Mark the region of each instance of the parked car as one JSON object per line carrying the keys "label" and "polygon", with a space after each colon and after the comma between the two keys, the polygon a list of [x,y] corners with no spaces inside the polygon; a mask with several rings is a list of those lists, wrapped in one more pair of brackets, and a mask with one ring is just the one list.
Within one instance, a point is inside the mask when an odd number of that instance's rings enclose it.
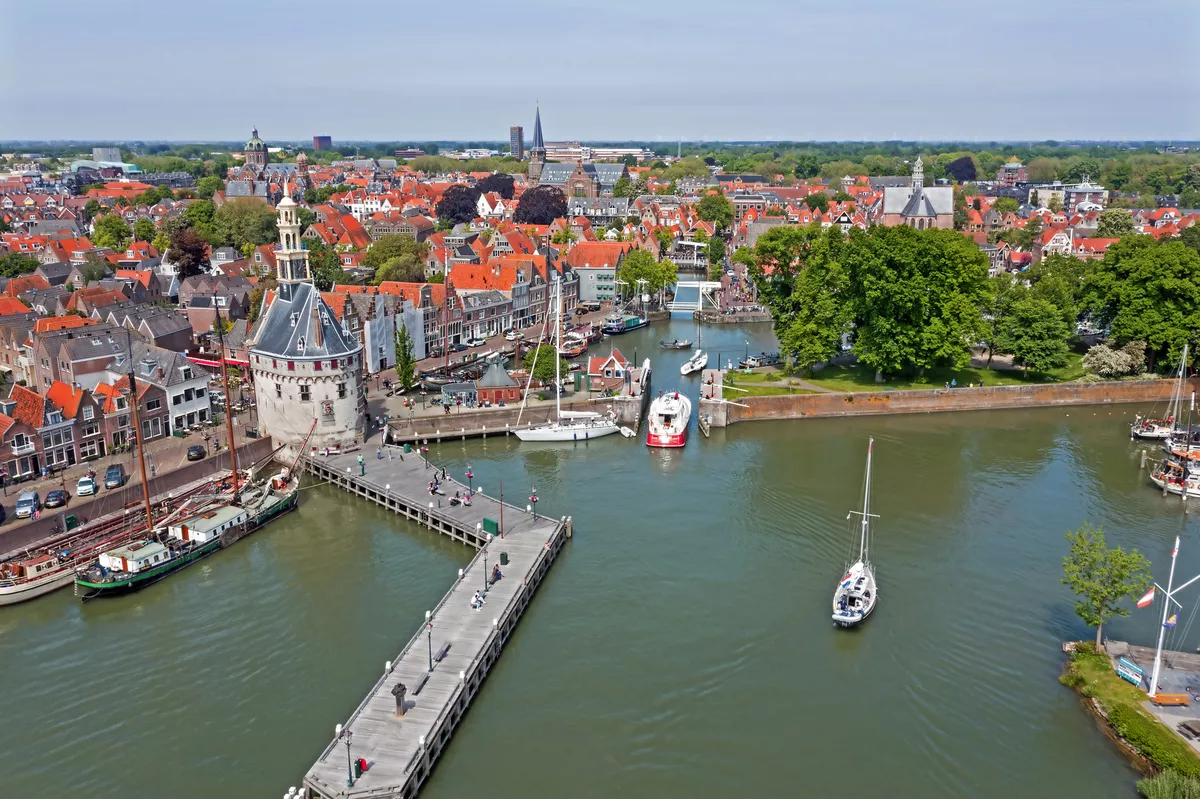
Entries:
{"label": "parked car", "polygon": [[19,495],[15,509],[15,514],[17,518],[32,518],[36,511],[40,510],[42,506],[39,494],[35,491],[28,491]]}
{"label": "parked car", "polygon": [[515,330],[509,330],[505,335],[505,339],[511,342],[517,340],[518,336],[518,332]]}
{"label": "parked car", "polygon": [[49,491],[45,500],[44,508],[52,508],[63,507],[68,503],[70,496],[64,489],[54,489]]}
{"label": "parked car", "polygon": [[589,312],[589,310],[581,306],[575,309],[575,315],[581,317],[587,315]]}
{"label": "parked car", "polygon": [[476,338],[468,340],[467,345],[468,347],[473,348],[482,346],[487,343],[485,339],[479,338]]}
{"label": "parked car", "polygon": [[192,445],[188,447],[186,456],[188,461],[196,461],[203,460],[206,455],[206,452],[204,447],[200,445]]}
{"label": "parked car", "polygon": [[451,352],[458,352],[465,351],[469,346],[465,343],[456,343],[451,346]]}
{"label": "parked car", "polygon": [[127,478],[125,471],[122,465],[118,463],[114,463],[109,466],[105,472],[104,483],[106,489],[113,489],[122,487]]}
{"label": "parked car", "polygon": [[88,496],[95,495],[98,491],[98,484],[94,477],[85,474],[77,483],[76,496]]}

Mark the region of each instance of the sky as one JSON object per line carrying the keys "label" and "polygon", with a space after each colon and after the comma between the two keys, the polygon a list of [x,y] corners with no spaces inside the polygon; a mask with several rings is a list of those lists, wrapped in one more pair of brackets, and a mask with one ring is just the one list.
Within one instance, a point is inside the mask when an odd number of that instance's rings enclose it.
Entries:
{"label": "sky", "polygon": [[1192,0],[1012,0],[989,4],[959,0],[758,1],[528,0],[518,5],[462,0],[453,4],[378,0],[149,2],[142,0],[0,2],[0,139],[234,140],[246,138],[254,125],[268,143],[328,134],[336,141],[507,140],[509,125],[523,124],[531,137],[535,106],[540,103],[546,140],[855,140],[1200,139],[1200,4]]}

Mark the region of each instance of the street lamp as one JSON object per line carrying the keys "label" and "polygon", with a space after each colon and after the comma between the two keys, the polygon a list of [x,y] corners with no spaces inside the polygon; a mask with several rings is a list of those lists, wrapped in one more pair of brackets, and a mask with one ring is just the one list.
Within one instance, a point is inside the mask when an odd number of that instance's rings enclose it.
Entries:
{"label": "street lamp", "polygon": [[493,536],[489,533],[486,536],[486,540],[482,552],[483,556],[484,590],[484,594],[486,594],[488,590],[488,572],[487,565],[488,545],[490,545]]}
{"label": "street lamp", "polygon": [[531,490],[530,502],[532,507],[533,518],[535,522],[537,518],[536,513],[536,503],[538,502],[538,498],[536,492],[536,486],[533,486]]}
{"label": "street lamp", "polygon": [[748,340],[745,341],[746,349],[746,361],[748,361],[749,357],[749,344]]}
{"label": "street lamp", "polygon": [[473,473],[470,465],[468,462],[467,470],[465,475],[468,479],[469,483],[469,492],[473,492]]}
{"label": "street lamp", "polygon": [[337,740],[344,742],[347,750],[347,756],[348,778],[347,783],[348,787],[352,787],[354,783],[353,770],[351,756],[351,745],[352,733],[348,728],[344,728],[340,723],[335,726],[335,734]]}
{"label": "street lamp", "polygon": [[425,617],[427,629],[429,660],[429,670],[431,673],[433,668],[432,657],[432,630],[431,611],[427,610],[425,613]]}

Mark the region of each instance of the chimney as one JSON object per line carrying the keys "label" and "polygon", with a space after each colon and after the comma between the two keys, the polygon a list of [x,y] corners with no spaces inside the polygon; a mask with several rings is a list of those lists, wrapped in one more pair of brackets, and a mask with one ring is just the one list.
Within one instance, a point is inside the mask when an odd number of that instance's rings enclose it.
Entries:
{"label": "chimney", "polygon": [[165,379],[165,371],[161,365],[157,368],[158,378],[160,381]]}
{"label": "chimney", "polygon": [[319,347],[323,347],[323,330],[318,309],[314,307],[313,310],[313,340],[314,346]]}

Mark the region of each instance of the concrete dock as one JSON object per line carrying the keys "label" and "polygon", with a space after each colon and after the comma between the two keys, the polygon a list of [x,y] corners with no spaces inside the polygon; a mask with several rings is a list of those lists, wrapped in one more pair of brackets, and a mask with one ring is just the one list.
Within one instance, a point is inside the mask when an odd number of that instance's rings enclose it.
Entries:
{"label": "concrete dock", "polygon": [[[318,477],[479,550],[426,620],[417,619],[413,636],[394,659],[381,666],[381,676],[344,724],[342,737],[331,740],[303,779],[306,797],[393,797],[407,799],[416,795],[514,629],[525,608],[572,532],[572,521],[566,517],[550,519],[525,511],[528,497],[522,496],[521,507],[494,499],[498,485],[486,485],[487,495],[473,494],[471,507],[451,507],[447,498],[468,487],[451,479],[442,482],[442,496],[430,496],[428,485],[436,471],[416,450],[406,455],[399,448],[388,447],[391,457],[377,458],[375,450],[363,451],[365,475],[361,474],[356,453],[304,458],[305,469]],[[351,761],[366,760],[367,769],[353,781]],[[472,608],[472,598],[486,588],[486,604],[479,610]],[[486,578],[498,563],[504,577],[488,586]]]}

